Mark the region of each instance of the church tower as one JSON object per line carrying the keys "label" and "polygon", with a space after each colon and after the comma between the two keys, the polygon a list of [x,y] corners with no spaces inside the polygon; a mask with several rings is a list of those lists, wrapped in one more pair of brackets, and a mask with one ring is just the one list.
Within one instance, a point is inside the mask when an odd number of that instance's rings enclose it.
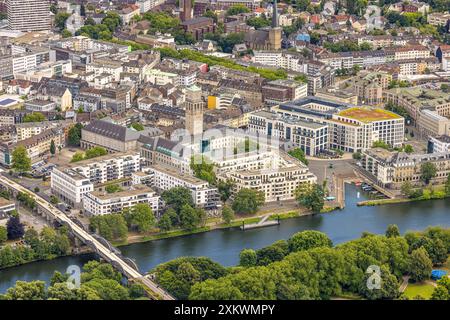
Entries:
{"label": "church tower", "polygon": [[191,0],[180,0],[180,6],[182,9],[183,10],[180,18],[181,18],[182,21],[187,21],[192,19],[192,4]]}
{"label": "church tower", "polygon": [[281,48],[282,32],[282,28],[279,27],[278,15],[277,0],[274,0],[273,8],[272,21],[272,26],[269,31],[269,38],[268,36],[269,44],[269,50],[280,50]]}
{"label": "church tower", "polygon": [[201,89],[195,85],[186,88],[185,114],[185,127],[188,132],[192,135],[198,135],[203,133],[203,114],[204,104],[201,97]]}

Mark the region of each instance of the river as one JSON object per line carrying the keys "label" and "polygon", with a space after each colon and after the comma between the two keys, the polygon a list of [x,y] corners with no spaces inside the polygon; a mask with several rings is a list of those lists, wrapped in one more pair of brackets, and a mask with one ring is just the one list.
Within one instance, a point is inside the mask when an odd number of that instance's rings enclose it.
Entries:
{"label": "river", "polygon": [[[136,244],[120,247],[123,254],[135,260],[142,272],[148,271],[159,264],[181,256],[206,256],[226,266],[234,265],[238,263],[239,252],[245,248],[260,248],[268,245],[280,239],[286,239],[296,232],[310,229],[322,231],[328,235],[335,244],[357,238],[365,231],[382,234],[389,224],[397,224],[402,233],[409,230],[422,230],[429,226],[437,226],[450,227],[450,199],[367,207],[356,207],[357,202],[368,199],[368,196],[353,184],[345,184],[346,207],[342,210],[324,214],[295,218],[281,221],[281,225],[244,231],[238,228],[217,230],[209,232]],[[53,260],[36,262],[16,267],[0,270],[0,293],[4,292],[18,280],[43,280],[48,282],[55,270],[64,272],[69,265],[81,265],[95,257],[92,253],[84,255],[58,258]]]}

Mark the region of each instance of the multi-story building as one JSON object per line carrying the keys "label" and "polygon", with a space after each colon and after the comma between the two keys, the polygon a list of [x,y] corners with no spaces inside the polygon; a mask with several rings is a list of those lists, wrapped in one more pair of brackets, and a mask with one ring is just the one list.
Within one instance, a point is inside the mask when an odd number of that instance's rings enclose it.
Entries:
{"label": "multi-story building", "polygon": [[139,133],[126,127],[114,124],[115,123],[99,120],[92,121],[82,129],[82,135],[80,143],[82,148],[86,149],[97,146],[103,147],[110,152],[126,152],[135,149],[137,140],[140,135]]}
{"label": "multi-story building", "polygon": [[183,174],[176,170],[160,165],[151,165],[143,170],[148,174],[149,178],[147,182],[151,187],[162,191],[169,190],[175,187],[185,187],[191,190],[193,200],[195,205],[207,208],[212,208],[217,206],[219,201],[219,196],[217,188],[210,186],[208,182],[197,178],[189,174]]}
{"label": "multi-story building", "polygon": [[304,151],[307,156],[316,156],[329,147],[328,136],[328,125],[315,122],[301,120],[287,116],[282,116],[274,112],[262,111],[257,111],[249,115],[248,131],[266,135],[293,142],[298,147]]}
{"label": "multi-story building", "polygon": [[93,191],[86,193],[83,199],[83,209],[87,215],[99,215],[119,213],[126,209],[131,208],[137,204],[147,204],[152,209],[153,213],[157,215],[159,210],[159,200],[160,196],[156,194],[156,192],[147,186],[141,185],[132,185],[129,190],[120,191],[113,193],[109,193],[105,191]]}
{"label": "multi-story building", "polygon": [[49,61],[50,57],[50,52],[48,49],[38,48],[34,48],[31,50],[26,50],[22,52],[16,53],[9,55],[5,55],[0,58],[0,75],[1,79],[8,79],[12,78],[15,74],[27,72],[34,69],[39,66]]}
{"label": "multi-story building", "polygon": [[274,155],[278,163],[276,167],[268,167],[260,169],[224,170],[218,175],[218,179],[222,181],[231,180],[234,184],[233,192],[235,193],[244,188],[256,190],[263,193],[265,197],[265,202],[283,201],[295,199],[295,190],[302,185],[315,183],[317,179],[315,175],[311,173],[306,165],[282,152],[280,154]]}
{"label": "multi-story building", "polygon": [[56,109],[57,105],[56,103],[48,100],[33,99],[35,100],[30,100],[25,102],[25,109],[29,111],[36,112],[48,112],[53,111]]}
{"label": "multi-story building", "polygon": [[371,148],[374,142],[381,141],[386,143],[393,147],[398,147],[402,146],[404,139],[404,118],[392,112],[382,109],[378,109],[354,107],[342,111],[336,114],[328,121],[329,125],[330,139],[330,147],[349,152],[357,152]]}
{"label": "multi-story building", "polygon": [[441,135],[443,136],[438,136],[434,137],[430,136],[428,140],[428,145],[427,152],[430,153],[441,153],[450,152],[450,136],[448,135]]}
{"label": "multi-story building", "polygon": [[404,182],[409,182],[415,185],[421,185],[422,181],[421,167],[424,162],[433,163],[437,170],[436,175],[430,182],[436,184],[444,183],[450,173],[450,153],[446,152],[442,153],[418,154],[407,154],[403,152],[391,152],[385,149],[377,148],[364,151],[362,155],[361,167],[372,175],[374,179],[379,184],[385,187],[395,189],[399,189]]}
{"label": "multi-story building", "polygon": [[[425,87],[421,87],[400,88],[396,88],[384,91],[385,99],[388,104],[390,102],[404,108],[408,113],[412,119],[418,122],[421,115],[421,109],[427,109],[433,111],[438,115],[444,117],[450,117],[450,95],[441,90],[429,89]],[[446,133],[439,133],[435,132],[434,135],[440,135]],[[425,112],[425,117],[431,115],[427,112]],[[417,123],[419,130],[421,126]]]}
{"label": "multi-story building", "polygon": [[46,0],[7,0],[7,12],[9,28],[13,30],[28,31],[32,31],[51,30],[50,1]]}
{"label": "multi-story building", "polygon": [[355,92],[360,100],[363,104],[374,105],[383,103],[383,90],[387,89],[389,85],[392,80],[392,75],[385,72],[363,72],[350,79],[349,83],[351,83],[351,90]]}
{"label": "multi-story building", "polygon": [[450,134],[450,119],[446,117],[439,115],[436,111],[427,109],[422,109],[419,113],[416,123],[420,133],[425,136],[447,135]]}
{"label": "multi-story building", "polygon": [[309,97],[286,104],[282,104],[271,109],[281,115],[300,120],[316,122],[328,125],[329,143],[330,148],[338,149],[349,152],[356,152],[370,148],[375,141],[383,141],[392,146],[397,147],[402,145],[404,137],[404,118],[394,113],[380,109],[365,107],[357,107],[350,105],[331,101],[315,97]]}
{"label": "multi-story building", "polygon": [[308,86],[306,83],[299,83],[298,81],[290,80],[286,80],[280,79],[278,80],[271,81],[262,87],[263,98],[265,103],[270,104],[274,104],[285,103],[289,101],[296,100],[307,96]]}
{"label": "multi-story building", "polygon": [[93,190],[95,186],[114,180],[126,178],[130,178],[133,173],[140,170],[140,157],[138,152],[130,152],[128,153],[118,153],[72,163],[70,163],[65,166],[54,168],[51,175],[51,185],[52,193],[56,195],[66,202],[77,206],[82,201],[85,194]]}
{"label": "multi-story building", "polygon": [[24,146],[30,158],[32,163],[38,162],[50,156],[50,147],[53,140],[55,146],[55,150],[57,153],[59,149],[65,147],[65,134],[64,129],[60,128],[52,128],[42,132],[29,138],[17,142],[17,143],[6,145],[0,145],[0,163],[6,166],[10,166],[12,163],[12,154],[16,147],[20,146]]}
{"label": "multi-story building", "polygon": [[60,127],[64,128],[70,126],[73,122],[69,120],[62,120],[60,121],[53,121],[33,122],[21,123],[15,125],[17,136],[17,140],[19,141],[27,139],[39,134],[51,128],[55,128]]}

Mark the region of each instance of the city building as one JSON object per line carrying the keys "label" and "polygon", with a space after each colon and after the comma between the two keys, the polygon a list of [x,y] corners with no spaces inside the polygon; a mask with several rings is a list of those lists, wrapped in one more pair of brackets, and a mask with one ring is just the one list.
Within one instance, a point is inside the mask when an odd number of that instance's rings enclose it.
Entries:
{"label": "city building", "polygon": [[87,149],[97,146],[100,146],[106,149],[110,152],[126,152],[136,148],[136,143],[140,135],[140,133],[126,127],[102,120],[94,120],[82,129],[82,134],[80,144],[82,148]]}
{"label": "city building", "polygon": [[11,30],[28,31],[32,31],[51,30],[50,0],[6,0],[7,10],[7,14],[9,27]]}
{"label": "city building", "polygon": [[62,200],[72,205],[79,205],[82,201],[85,194],[94,190],[94,187],[115,180],[120,180],[126,178],[131,179],[131,174],[140,170],[140,155],[136,152],[128,152],[126,153],[116,153],[113,155],[107,155],[95,158],[67,164],[67,165],[54,168],[51,174],[51,187],[52,193],[56,195]]}
{"label": "city building", "polygon": [[196,136],[203,133],[203,121],[204,103],[201,96],[202,92],[200,88],[196,86],[191,86],[186,89],[186,99],[185,104],[186,116],[185,114],[186,129],[190,135]]}
{"label": "city building", "polygon": [[155,215],[158,215],[159,209],[159,202],[160,196],[156,194],[156,192],[147,186],[141,185],[132,185],[129,189],[111,193],[104,191],[93,191],[86,193],[83,199],[83,206],[84,212],[88,215],[99,215],[119,213],[131,208],[138,204],[147,204],[152,210]]}
{"label": "city building", "polygon": [[298,147],[304,151],[306,155],[311,156],[319,155],[323,151],[329,149],[328,132],[328,125],[310,121],[306,121],[287,116],[282,116],[274,112],[262,111],[257,111],[249,115],[248,131],[255,132],[269,136],[273,136],[283,140],[291,141]]}
{"label": "city building", "polygon": [[175,187],[184,187],[191,190],[193,200],[196,206],[200,206],[206,208],[212,208],[216,207],[220,201],[217,188],[211,186],[205,181],[197,178],[189,174],[184,174],[174,169],[159,165],[153,165],[142,169],[148,176],[146,179],[149,186],[161,191],[169,190]]}
{"label": "city building", "polygon": [[436,175],[431,181],[432,184],[443,184],[450,173],[450,153],[446,152],[442,153],[418,154],[409,154],[402,152],[393,152],[380,148],[366,150],[362,153],[361,166],[364,170],[371,174],[374,180],[380,185],[387,188],[400,189],[403,183],[408,182],[414,185],[423,185],[421,167],[423,163],[433,163],[437,170]]}
{"label": "city building", "polygon": [[429,153],[441,153],[450,152],[450,136],[448,135],[445,135],[441,136],[435,136],[437,137],[430,136],[428,140],[428,144],[427,151]]}

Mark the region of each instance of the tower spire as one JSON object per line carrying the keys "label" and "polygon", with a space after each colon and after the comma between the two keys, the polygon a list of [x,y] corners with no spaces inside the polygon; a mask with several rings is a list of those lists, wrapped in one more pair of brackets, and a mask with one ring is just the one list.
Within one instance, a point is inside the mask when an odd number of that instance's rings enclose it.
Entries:
{"label": "tower spire", "polygon": [[278,21],[278,15],[277,0],[274,0],[273,7],[272,25],[272,28],[277,28],[279,26]]}

